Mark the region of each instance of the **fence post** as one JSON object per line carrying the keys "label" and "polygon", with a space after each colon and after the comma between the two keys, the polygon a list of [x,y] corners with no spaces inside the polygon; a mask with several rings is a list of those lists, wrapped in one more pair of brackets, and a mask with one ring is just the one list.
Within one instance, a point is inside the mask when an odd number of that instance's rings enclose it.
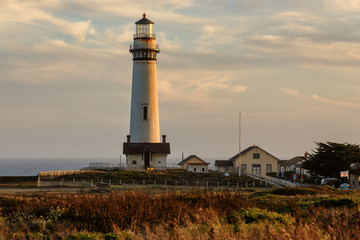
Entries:
{"label": "fence post", "polygon": [[246,182],[245,186],[246,184],[246,189],[248,187],[248,183],[246,181],[245,184]]}
{"label": "fence post", "polygon": [[226,182],[229,184],[227,184],[229,189],[230,185],[230,182]]}
{"label": "fence post", "polygon": [[165,181],[165,187],[167,184],[165,179]]}
{"label": "fence post", "polygon": [[175,186],[177,186],[177,181],[175,181]]}
{"label": "fence post", "polygon": [[94,186],[93,183],[93,179],[91,179],[91,188],[95,187]]}
{"label": "fence post", "polygon": [[133,179],[133,185],[135,185],[135,181]]}
{"label": "fence post", "polygon": [[188,183],[190,182],[186,181],[187,187],[188,185]]}
{"label": "fence post", "polygon": [[145,180],[143,180],[143,185],[145,185]]}
{"label": "fence post", "polygon": [[198,186],[198,181],[196,181],[196,186]]}
{"label": "fence post", "polygon": [[219,182],[217,182],[217,187],[219,187]]}
{"label": "fence post", "polygon": [[253,181],[253,187],[255,187],[255,181]]}
{"label": "fence post", "polygon": [[109,179],[109,187],[111,184],[111,179]]}
{"label": "fence post", "polygon": [[156,180],[154,180],[154,185],[156,185]]}
{"label": "fence post", "polygon": [[206,185],[208,188],[208,182],[207,180]]}
{"label": "fence post", "polygon": [[239,187],[239,183],[237,181],[237,189]]}
{"label": "fence post", "polygon": [[121,185],[121,178],[119,181],[119,185]]}

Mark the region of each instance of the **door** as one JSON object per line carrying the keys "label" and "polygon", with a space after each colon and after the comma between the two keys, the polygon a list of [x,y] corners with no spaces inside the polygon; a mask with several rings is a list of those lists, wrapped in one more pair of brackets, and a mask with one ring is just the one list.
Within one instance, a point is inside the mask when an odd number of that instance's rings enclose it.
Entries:
{"label": "door", "polygon": [[252,173],[255,174],[261,174],[261,165],[259,164],[253,164],[252,167]]}
{"label": "door", "polygon": [[150,165],[150,153],[151,152],[148,151],[144,152],[144,165],[145,167],[149,167]]}

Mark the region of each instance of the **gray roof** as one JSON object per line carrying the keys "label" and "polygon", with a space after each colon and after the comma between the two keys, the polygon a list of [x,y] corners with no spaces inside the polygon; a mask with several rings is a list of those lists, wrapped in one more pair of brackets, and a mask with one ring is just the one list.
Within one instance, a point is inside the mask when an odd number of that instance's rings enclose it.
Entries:
{"label": "gray roof", "polygon": [[143,17],[143,18],[134,23],[137,24],[153,24],[155,23],[150,20],[146,18],[146,14],[144,12]]}
{"label": "gray roof", "polygon": [[233,161],[231,160],[215,160],[215,166],[220,167],[233,167]]}
{"label": "gray roof", "polygon": [[126,154],[137,154],[142,153],[145,151],[149,151],[153,153],[166,154],[170,154],[170,144],[168,143],[123,143],[123,153]]}
{"label": "gray roof", "polygon": [[282,166],[288,166],[297,165],[301,165],[302,163],[305,159],[306,158],[301,156],[297,156],[289,160],[281,161],[278,163]]}

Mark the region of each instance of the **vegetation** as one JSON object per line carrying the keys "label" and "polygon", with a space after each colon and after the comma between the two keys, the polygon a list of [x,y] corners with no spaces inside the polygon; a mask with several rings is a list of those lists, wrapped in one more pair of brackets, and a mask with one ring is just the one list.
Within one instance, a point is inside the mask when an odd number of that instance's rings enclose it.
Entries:
{"label": "vegetation", "polygon": [[360,219],[359,194],[355,191],[342,191],[329,187],[318,187],[310,189],[304,188],[268,190],[253,192],[231,191],[193,190],[185,191],[177,189],[165,191],[158,194],[152,192],[136,191],[111,192],[104,194],[93,193],[89,194],[53,195],[46,194],[40,195],[0,195],[0,239],[68,239],[72,240],[95,239],[113,240],[118,239],[360,239]]}
{"label": "vegetation", "polygon": [[249,177],[233,175],[226,176],[222,173],[217,172],[201,173],[197,173],[186,171],[182,169],[175,169],[177,170],[155,171],[144,172],[123,170],[124,171],[111,171],[100,173],[99,172],[93,173],[86,173],[74,175],[70,175],[55,177],[42,177],[41,181],[74,181],[72,180],[80,181],[84,180],[89,181],[93,180],[95,184],[101,182],[108,183],[109,181],[113,184],[123,184],[143,184],[143,180],[148,184],[154,184],[154,182],[158,185],[163,185],[165,184],[175,186],[175,185],[204,186],[215,187],[219,184],[221,186],[227,186],[229,182],[231,186],[237,186],[237,182],[241,186],[245,186],[245,182],[251,183],[255,182],[255,186],[265,186],[265,184],[261,185],[260,181]]}
{"label": "vegetation", "polygon": [[0,187],[36,187],[37,177],[38,176],[1,176],[0,179]]}
{"label": "vegetation", "polygon": [[309,170],[311,175],[319,175],[327,177],[331,177],[340,178],[340,171],[345,171],[349,170],[351,163],[360,163],[360,146],[356,144],[327,142],[327,143],[320,143],[316,143],[317,146],[313,153],[309,155],[309,158],[303,162],[303,167],[308,170]]}

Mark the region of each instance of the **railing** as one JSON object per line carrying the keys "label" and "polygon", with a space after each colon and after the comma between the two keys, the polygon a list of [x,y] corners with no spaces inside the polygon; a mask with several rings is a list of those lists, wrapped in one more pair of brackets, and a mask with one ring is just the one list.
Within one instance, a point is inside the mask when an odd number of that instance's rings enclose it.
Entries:
{"label": "railing", "polygon": [[157,44],[155,45],[155,49],[150,48],[137,45],[135,46],[132,44],[130,44],[130,50],[132,50],[139,49],[139,50],[143,49],[158,50],[159,50],[159,44]]}
{"label": "railing", "polygon": [[152,180],[146,179],[136,179],[138,180],[125,179],[121,180],[103,179],[101,181],[97,181],[93,179],[88,180],[82,179],[74,179],[72,180],[55,180],[47,179],[42,181],[38,181],[37,187],[68,187],[85,188],[119,186],[156,186],[163,187],[161,186],[176,187],[187,187],[210,188],[244,188],[263,187],[267,187],[270,185],[265,181],[261,181],[257,180],[251,181],[215,181],[175,180],[170,180],[156,179]]}
{"label": "railing", "polygon": [[153,33],[137,33],[132,36],[135,38],[156,38],[156,35]]}
{"label": "railing", "polygon": [[247,173],[245,174],[251,177],[255,177],[263,179],[266,181],[283,186],[290,187],[297,187],[300,185],[296,183],[295,183],[280,179],[272,177],[265,175],[258,174],[254,173],[250,174],[251,173]]}

